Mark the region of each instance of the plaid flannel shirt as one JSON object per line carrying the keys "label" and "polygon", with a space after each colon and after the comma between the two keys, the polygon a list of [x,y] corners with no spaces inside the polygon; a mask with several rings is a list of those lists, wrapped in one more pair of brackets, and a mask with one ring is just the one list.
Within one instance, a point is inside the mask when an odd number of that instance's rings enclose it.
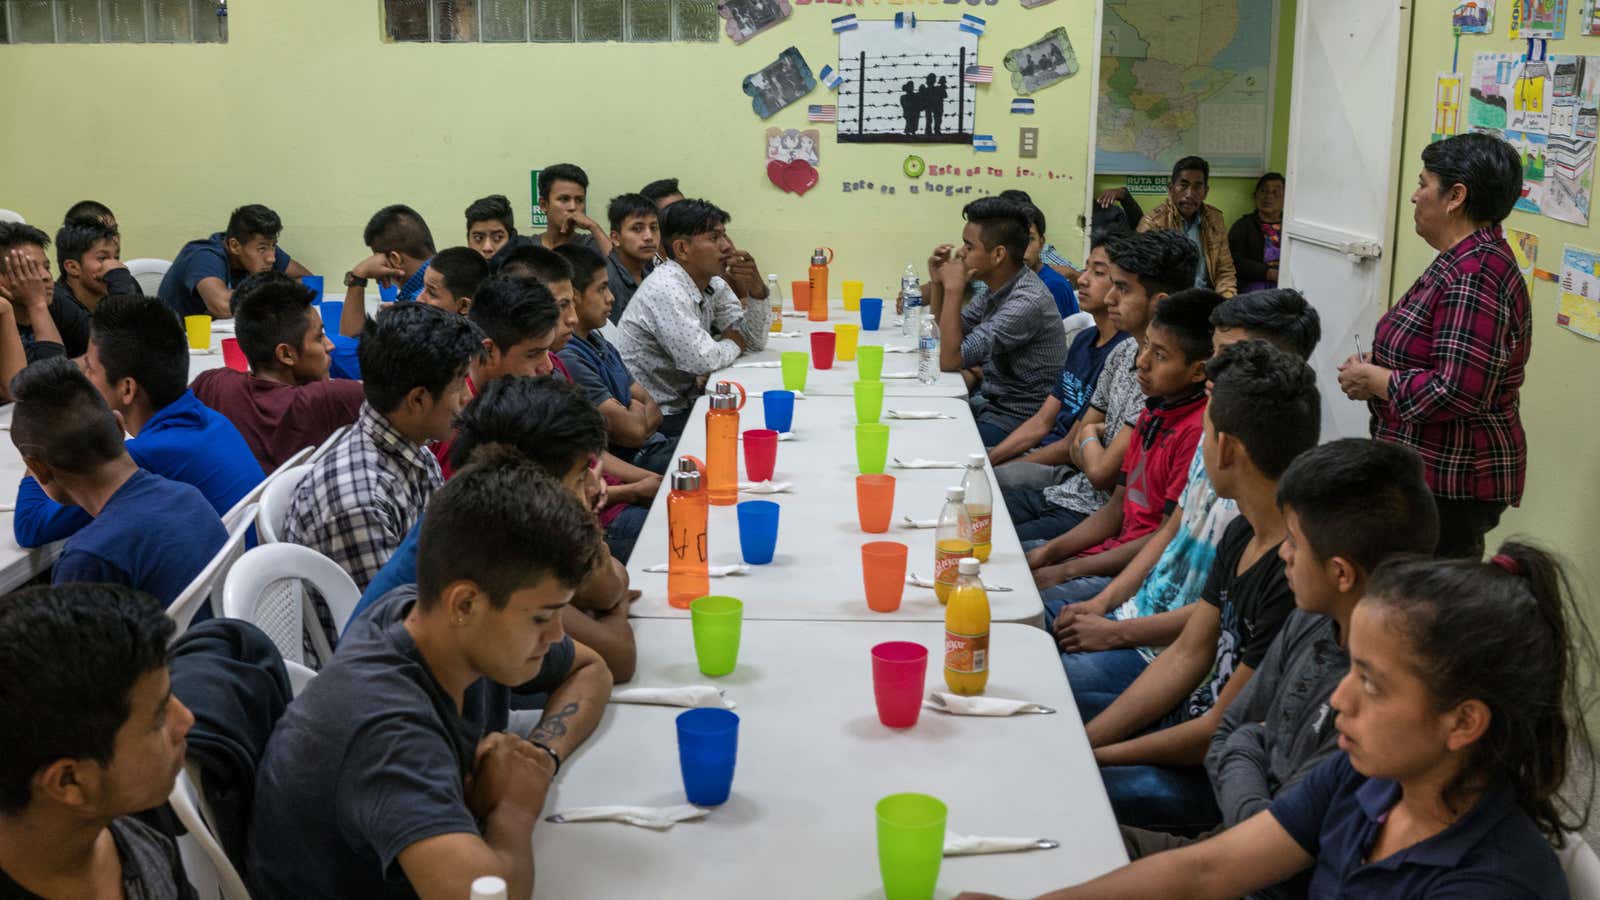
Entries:
{"label": "plaid flannel shirt", "polygon": [[1440,255],[1376,326],[1372,362],[1391,371],[1388,401],[1370,401],[1373,437],[1410,446],[1422,456],[1427,483],[1438,497],[1520,503],[1525,485],[1526,441],[1519,413],[1519,394],[1531,348],[1531,310],[1526,284],[1498,225],[1478,230]]}

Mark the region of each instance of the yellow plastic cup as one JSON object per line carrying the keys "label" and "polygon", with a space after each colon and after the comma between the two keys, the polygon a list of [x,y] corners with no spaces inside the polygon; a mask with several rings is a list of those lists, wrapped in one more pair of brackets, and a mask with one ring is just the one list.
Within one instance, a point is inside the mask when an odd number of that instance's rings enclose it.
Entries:
{"label": "yellow plastic cup", "polygon": [[858,311],[860,302],[864,292],[864,282],[856,280],[846,280],[841,283],[843,295],[844,308],[848,311]]}
{"label": "yellow plastic cup", "polygon": [[211,335],[212,317],[208,315],[191,315],[184,317],[184,324],[190,348],[197,350],[209,350],[211,341]]}
{"label": "yellow plastic cup", "polygon": [[856,357],[860,330],[860,325],[852,323],[841,323],[834,326],[836,341],[835,356],[838,361],[853,361]]}

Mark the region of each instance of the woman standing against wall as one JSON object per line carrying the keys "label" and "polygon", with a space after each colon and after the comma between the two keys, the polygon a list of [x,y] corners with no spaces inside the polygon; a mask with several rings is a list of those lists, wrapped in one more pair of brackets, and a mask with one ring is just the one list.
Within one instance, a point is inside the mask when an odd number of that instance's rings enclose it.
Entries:
{"label": "woman standing against wall", "polygon": [[1236,270],[1240,293],[1277,287],[1281,244],[1282,217],[1284,209],[1285,179],[1279,172],[1268,172],[1259,178],[1253,194],[1256,209],[1236,220],[1229,232],[1228,239]]}
{"label": "woman standing against wall", "polygon": [[1352,357],[1340,369],[1339,384],[1349,398],[1370,403],[1372,436],[1413,447],[1423,457],[1427,479],[1440,509],[1440,556],[1482,558],[1485,534],[1496,526],[1506,506],[1521,503],[1526,473],[1526,440],[1519,413],[1519,394],[1531,348],[1531,310],[1526,285],[1499,226],[1521,194],[1522,174],[1518,153],[1503,141],[1481,134],[1464,134],[1436,142],[1422,151],[1423,170],[1412,198],[1416,232],[1440,254],[1399,301],[1378,322],[1371,353]]}

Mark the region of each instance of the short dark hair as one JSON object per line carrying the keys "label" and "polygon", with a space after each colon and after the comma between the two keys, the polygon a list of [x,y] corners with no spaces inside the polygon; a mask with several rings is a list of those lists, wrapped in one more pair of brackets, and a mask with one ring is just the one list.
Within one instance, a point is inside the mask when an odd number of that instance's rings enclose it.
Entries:
{"label": "short dark hair", "polygon": [[639,194],[647,198],[654,204],[658,203],[661,199],[675,194],[682,195],[678,178],[666,178],[652,181],[639,190]]}
{"label": "short dark hair", "polygon": [[1168,294],[1194,285],[1199,263],[1198,251],[1182,233],[1174,231],[1155,231],[1132,234],[1108,246],[1108,254],[1113,265],[1135,275],[1148,295]]}
{"label": "short dark hair", "polygon": [[1215,429],[1239,439],[1256,468],[1269,478],[1277,479],[1297,456],[1318,444],[1321,421],[1320,399],[1315,374],[1306,362],[1263,341],[1251,340],[1231,345],[1207,363],[1207,376],[1213,383],[1208,411]]}
{"label": "short dark hair", "polygon": [[42,230],[34,226],[21,222],[6,222],[0,221],[0,251],[8,251],[24,244],[31,244],[47,250],[51,243],[50,237]]}
{"label": "short dark hair", "polygon": [[596,407],[576,386],[554,377],[507,376],[490,381],[457,418],[457,436],[451,448],[450,460],[453,467],[464,467],[473,461],[476,450],[493,445],[510,446],[553,478],[560,479],[583,457],[603,453],[607,444],[607,425]]}
{"label": "short dark hair", "polygon": [[1244,330],[1304,359],[1309,359],[1320,339],[1320,316],[1299,291],[1287,288],[1274,288],[1240,294],[1223,302],[1212,312],[1211,323],[1214,327]]}
{"label": "short dark hair", "polygon": [[1188,362],[1198,362],[1211,358],[1213,330],[1211,316],[1216,307],[1224,301],[1221,295],[1209,289],[1191,287],[1171,293],[1155,305],[1150,325],[1162,328],[1171,334]]}
{"label": "short dark hair", "polygon": [[253,236],[259,236],[277,242],[283,227],[282,221],[277,213],[264,205],[250,204],[236,208],[230,215],[226,229],[225,236],[243,243],[247,241]]}
{"label": "short dark hair", "polygon": [[1498,224],[1508,216],[1520,196],[1523,183],[1522,162],[1518,151],[1499,138],[1477,133],[1467,133],[1446,138],[1428,145],[1422,152],[1423,168],[1438,178],[1442,193],[1456,184],[1462,184],[1468,191],[1463,210],[1471,221]]}
{"label": "short dark hair", "polygon": [[394,204],[383,208],[373,215],[364,230],[363,241],[374,253],[398,252],[415,259],[429,259],[435,254],[435,244],[427,224],[415,210],[406,205]]}
{"label": "short dark hair", "polygon": [[589,185],[588,176],[582,168],[574,164],[568,163],[559,163],[541,169],[537,180],[538,200],[543,201],[548,200],[550,192],[557,181],[569,181],[577,184],[586,191]]}
{"label": "short dark hair", "polygon": [[452,247],[439,252],[431,259],[430,268],[439,272],[446,288],[454,297],[472,297],[488,275],[488,263],[478,252],[466,247]]}
{"label": "short dark hair", "polygon": [[61,274],[65,276],[65,264],[68,260],[81,262],[83,256],[91,251],[96,243],[103,241],[116,241],[119,235],[117,229],[106,225],[97,219],[75,219],[66,223],[58,230],[55,241],[56,246],[57,264]]}
{"label": "short dark hair", "polygon": [[1208,161],[1201,157],[1191,155],[1179,159],[1174,165],[1170,176],[1169,183],[1176,182],[1181,173],[1185,171],[1200,171],[1205,182],[1209,184],[1210,166]]}
{"label": "short dark hair", "polygon": [[1259,177],[1252,192],[1258,192],[1268,184],[1273,182],[1286,183],[1285,177],[1281,173],[1275,172],[1268,172]]}
{"label": "short dark hair", "polygon": [[307,313],[318,294],[296,279],[279,272],[267,272],[249,276],[237,286],[232,297],[236,335],[239,345],[251,367],[256,370],[276,366],[276,349],[281,343],[300,349],[309,328]]}
{"label": "short dark hair", "polygon": [[659,219],[659,213],[655,202],[642,194],[632,193],[625,193],[611,199],[608,205],[607,212],[610,228],[614,231],[620,232],[628,218],[636,216],[646,216]]}
{"label": "short dark hair", "polygon": [[1029,242],[1027,208],[1024,204],[997,197],[987,197],[970,202],[963,208],[962,215],[965,220],[978,226],[981,238],[986,246],[993,247],[997,246],[1004,247],[1013,261],[1021,265]]}
{"label": "short dark hair", "polygon": [[514,265],[525,267],[532,276],[545,285],[575,280],[571,265],[565,257],[554,251],[537,244],[528,244],[514,249],[502,263],[501,269]]}
{"label": "short dark hair", "polygon": [[1424,477],[1422,461],[1416,451],[1405,445],[1365,438],[1345,438],[1306,450],[1291,463],[1280,478],[1277,490],[1278,506],[1294,511],[1310,549],[1319,560],[1347,559],[1369,576],[1384,560],[1399,554],[1433,554],[1439,534],[1438,508]]}
{"label": "short dark hair", "polygon": [[466,225],[469,231],[475,223],[489,221],[499,221],[510,234],[515,234],[514,211],[509,199],[504,195],[489,195],[472,202],[465,210]]}
{"label": "short dark hair", "polygon": [[367,318],[357,350],[366,401],[379,413],[389,413],[398,408],[412,389],[422,387],[437,400],[451,382],[465,374],[470,362],[483,358],[482,332],[467,318],[421,303],[395,303],[380,311],[376,319]]}
{"label": "short dark hair", "polygon": [[436,605],[443,590],[455,581],[468,580],[482,588],[494,608],[503,609],[513,593],[551,576],[567,588],[575,588],[606,558],[602,533],[596,517],[575,496],[531,462],[504,448],[481,448],[476,461],[455,474],[430,500],[420,531],[417,565],[418,603],[423,610]]}
{"label": "short dark hair", "polygon": [[1116,221],[1093,228],[1090,235],[1090,251],[1103,247],[1108,248],[1117,241],[1130,236],[1135,233],[1122,221]]}
{"label": "short dark hair", "polygon": [[576,293],[581,293],[586,290],[595,279],[597,272],[605,268],[606,262],[598,253],[584,246],[570,242],[557,248],[553,252],[567,262],[571,273],[570,280]]}
{"label": "short dark hair", "polygon": [[685,198],[667,207],[660,212],[662,240],[669,258],[676,259],[672,244],[679,238],[692,238],[697,235],[708,233],[720,226],[725,226],[731,222],[731,215],[706,200]]}
{"label": "short dark hair", "polygon": [[40,460],[53,468],[72,474],[88,474],[124,455],[123,430],[103,398],[74,362],[63,357],[55,357],[33,363],[17,373],[10,386],[14,405],[10,436],[22,456]]}
{"label": "short dark hair", "polygon": [[1006,200],[1023,204],[1033,205],[1033,201],[1030,194],[1026,191],[1019,189],[1007,189],[1002,191],[996,196]]}
{"label": "short dark hair", "polygon": [[130,587],[113,584],[69,584],[25,589],[9,595],[0,606],[0,733],[8,734],[6,753],[0,753],[0,814],[16,815],[30,806],[32,780],[39,771],[61,759],[84,759],[108,765],[114,755],[116,735],[130,715],[131,691],[141,677],[164,666],[175,624],[155,598]]}
{"label": "short dark hair", "polygon": [[63,225],[77,220],[86,219],[100,220],[106,218],[115,219],[115,215],[109,207],[99,202],[91,200],[83,200],[75,203],[67,210],[63,218]]}
{"label": "short dark hair", "polygon": [[557,327],[560,319],[560,309],[548,289],[536,279],[501,275],[487,278],[475,296],[468,317],[501,352],[508,351],[517,344],[548,333]]}
{"label": "short dark hair", "polygon": [[113,384],[125,378],[132,378],[146,393],[154,409],[159,410],[180,398],[188,388],[189,352],[184,325],[170,306],[158,298],[139,295],[113,295],[102,300],[93,313],[91,339],[108,381]]}

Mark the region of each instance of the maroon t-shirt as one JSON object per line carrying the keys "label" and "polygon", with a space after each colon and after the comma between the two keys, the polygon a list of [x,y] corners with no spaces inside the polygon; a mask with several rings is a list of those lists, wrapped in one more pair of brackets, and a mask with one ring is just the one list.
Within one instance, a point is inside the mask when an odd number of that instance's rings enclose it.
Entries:
{"label": "maroon t-shirt", "polygon": [[201,373],[190,386],[200,401],[229,419],[245,439],[264,471],[271,473],[284,461],[303,448],[320,444],[338,429],[354,422],[364,401],[363,387],[360,381],[336,379],[291,386],[227,368],[220,368]]}

